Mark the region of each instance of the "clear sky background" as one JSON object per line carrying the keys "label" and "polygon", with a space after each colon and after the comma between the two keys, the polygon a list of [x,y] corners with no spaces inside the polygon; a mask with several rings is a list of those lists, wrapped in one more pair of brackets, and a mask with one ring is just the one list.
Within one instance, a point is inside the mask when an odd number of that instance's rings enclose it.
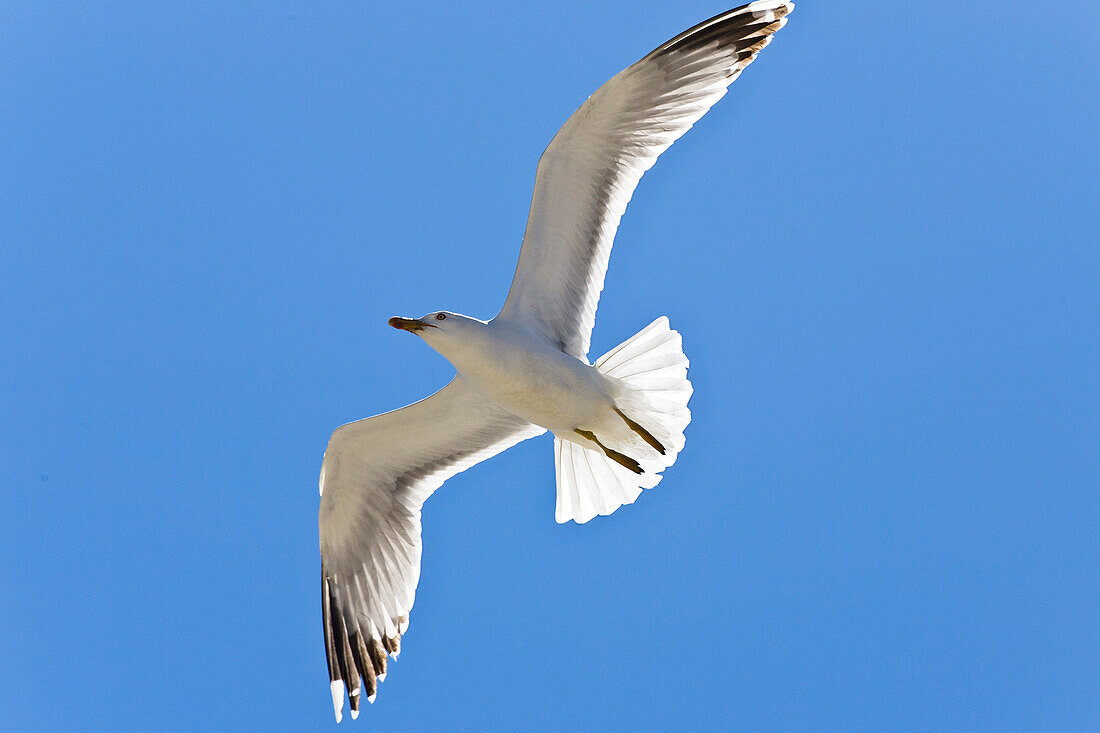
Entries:
{"label": "clear sky background", "polygon": [[[620,228],[592,344],[595,357],[664,313],[683,335],[695,389],[687,447],[659,487],[617,513],[582,526],[555,524],[551,438],[534,439],[453,479],[426,504],[424,568],[408,636],[375,704],[345,730],[1100,729],[1100,6],[1094,3],[844,3],[804,0],[771,45],[717,106],[644,177]],[[316,478],[327,437],[338,424],[404,405],[445,384],[452,367],[416,339],[386,327],[386,318],[446,308],[488,319],[502,303],[518,254],[537,158],[559,125],[600,83],[668,38],[729,6],[713,0],[570,3],[54,3],[0,2],[0,712],[4,730],[330,730],[333,724],[320,621]]]}

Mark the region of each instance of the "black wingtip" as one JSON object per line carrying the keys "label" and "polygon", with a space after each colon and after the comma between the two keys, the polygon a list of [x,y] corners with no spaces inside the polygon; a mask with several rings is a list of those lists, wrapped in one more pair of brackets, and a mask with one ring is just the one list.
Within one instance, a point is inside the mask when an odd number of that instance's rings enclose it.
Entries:
{"label": "black wingtip", "polygon": [[[783,2],[767,8],[767,12],[758,12],[759,8],[752,8],[759,3],[745,4],[714,16],[690,28],[652,51],[647,57],[653,58],[668,53],[688,51],[702,47],[716,41],[732,43],[755,36],[767,37],[779,29],[795,5],[791,2]],[[767,13],[771,13],[771,18],[767,18]]]}

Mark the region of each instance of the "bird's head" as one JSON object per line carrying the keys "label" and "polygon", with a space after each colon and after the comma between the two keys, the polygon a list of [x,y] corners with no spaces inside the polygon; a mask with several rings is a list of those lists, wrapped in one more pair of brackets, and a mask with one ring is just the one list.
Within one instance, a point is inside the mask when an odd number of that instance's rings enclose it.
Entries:
{"label": "bird's head", "polygon": [[388,320],[388,324],[392,327],[403,330],[423,336],[428,336],[433,331],[455,332],[461,328],[461,322],[472,320],[467,317],[445,311],[438,311],[417,319],[401,317],[393,317]]}
{"label": "bird's head", "polygon": [[446,311],[431,312],[419,319],[399,317],[390,318],[388,322],[392,327],[413,333],[421,337],[431,346],[450,360],[454,356],[459,356],[458,352],[463,351],[477,342],[476,334],[487,324],[477,319]]}

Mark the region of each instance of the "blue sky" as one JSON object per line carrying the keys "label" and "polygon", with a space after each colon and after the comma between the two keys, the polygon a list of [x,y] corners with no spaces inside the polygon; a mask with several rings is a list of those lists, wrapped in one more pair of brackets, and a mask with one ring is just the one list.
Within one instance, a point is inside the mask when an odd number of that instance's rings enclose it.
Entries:
{"label": "blue sky", "polygon": [[[424,566],[409,634],[377,701],[350,730],[645,729],[1097,729],[1100,725],[1100,440],[1100,92],[1100,7],[1085,2],[1048,11],[1032,2],[843,4],[806,1],[730,94],[645,176],[620,228],[592,344],[595,357],[664,313],[683,334],[695,390],[687,447],[661,485],[615,515],[580,526],[555,524],[551,440],[534,439],[451,480],[426,506]],[[0,518],[0,719],[9,730],[327,730],[333,725],[320,624],[316,473],[333,427],[414,401],[449,380],[451,366],[416,339],[386,327],[385,318],[445,308],[487,318],[501,305],[516,260],[538,155],[567,115],[604,80],[674,34],[728,7],[710,0],[525,4],[477,1],[431,5],[336,3],[2,3],[0,11],[0,473],[5,508]]]}

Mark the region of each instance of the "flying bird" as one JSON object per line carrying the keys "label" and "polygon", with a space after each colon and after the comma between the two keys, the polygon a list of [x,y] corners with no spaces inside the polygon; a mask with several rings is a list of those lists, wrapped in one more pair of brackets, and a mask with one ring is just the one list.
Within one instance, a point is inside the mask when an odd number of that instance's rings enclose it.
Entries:
{"label": "flying bird", "polygon": [[665,150],[710,109],[785,23],[793,2],[762,0],[723,13],[676,36],[606,82],[573,113],[549,144],[538,162],[533,198],[515,276],[502,310],[489,322],[442,310],[417,319],[392,317],[388,325],[417,335],[456,367],[455,379],[430,397],[400,409],[339,427],[330,438],[321,466],[319,522],[324,635],[335,715],[341,721],[346,693],[352,717],[357,717],[362,696],[372,702],[406,631],[420,573],[422,504],[450,477],[518,443],[548,430],[555,435],[556,521],[583,523],[635,501],[643,489],[653,488],[684,446],[692,390],[680,336],[662,316],[590,365],[588,347],[615,232],[639,179]]}

